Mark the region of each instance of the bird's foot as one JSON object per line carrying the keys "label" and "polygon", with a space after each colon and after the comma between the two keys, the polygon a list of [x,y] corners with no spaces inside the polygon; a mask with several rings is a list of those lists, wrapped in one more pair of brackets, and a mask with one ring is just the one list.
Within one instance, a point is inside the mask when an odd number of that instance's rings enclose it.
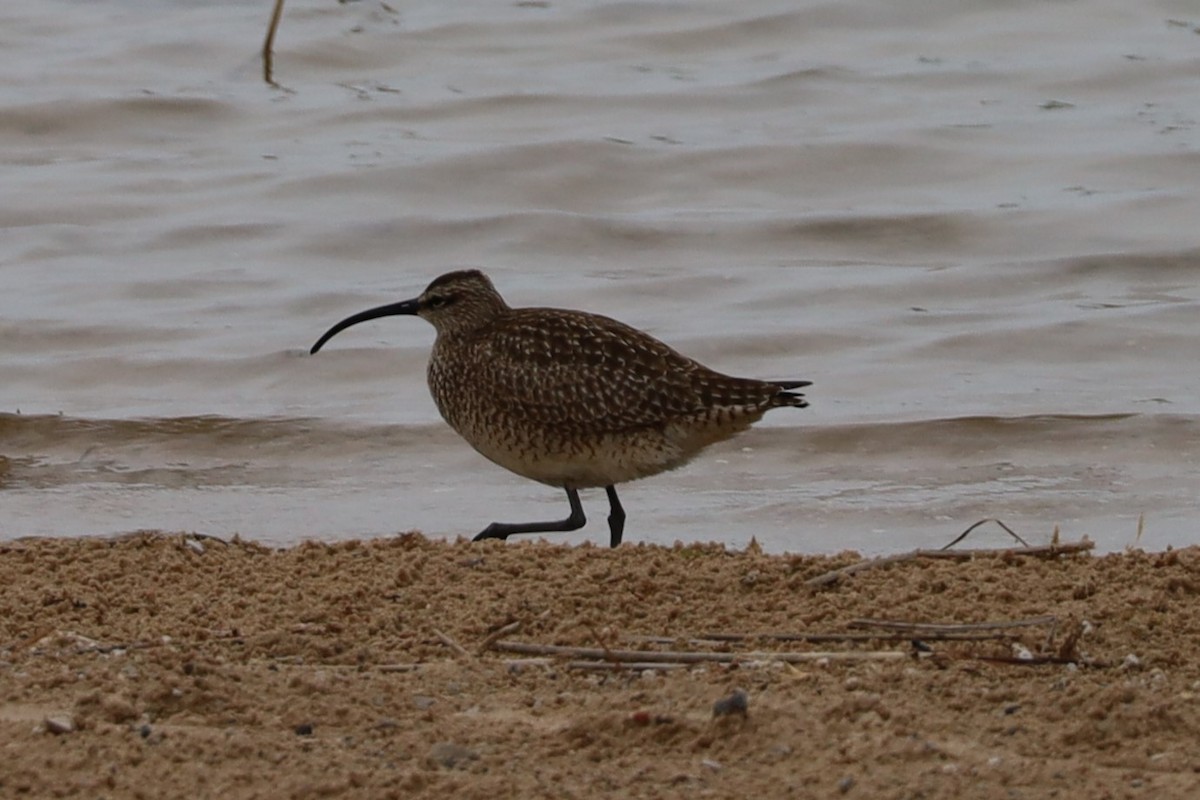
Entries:
{"label": "bird's foot", "polygon": [[506,530],[503,523],[497,523],[493,522],[471,540],[476,542],[491,539],[495,539],[506,540],[512,531]]}

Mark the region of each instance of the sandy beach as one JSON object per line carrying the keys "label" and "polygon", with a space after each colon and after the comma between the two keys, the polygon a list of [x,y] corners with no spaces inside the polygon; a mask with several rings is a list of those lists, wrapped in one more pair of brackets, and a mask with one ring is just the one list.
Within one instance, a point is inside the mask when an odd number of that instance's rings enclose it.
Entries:
{"label": "sandy beach", "polygon": [[1200,647],[1200,549],[1051,556],[982,555],[966,560],[918,558],[855,573],[816,589],[813,578],[860,560],[852,553],[829,557],[774,555],[713,545],[625,546],[616,550],[536,542],[471,544],[434,541],[418,535],[272,549],[249,542],[154,532],[109,539],[27,539],[0,545],[0,795],[7,797],[790,797],[951,798],[1194,796],[1200,784],[1200,671],[1193,657]]}

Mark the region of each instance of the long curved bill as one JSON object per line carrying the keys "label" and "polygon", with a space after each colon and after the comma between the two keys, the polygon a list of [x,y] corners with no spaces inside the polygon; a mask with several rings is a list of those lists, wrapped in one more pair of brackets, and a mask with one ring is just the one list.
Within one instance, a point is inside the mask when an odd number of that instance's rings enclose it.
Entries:
{"label": "long curved bill", "polygon": [[317,340],[310,350],[310,354],[316,354],[328,340],[343,330],[359,323],[387,316],[400,315],[417,315],[419,308],[418,299],[411,299],[374,308],[358,313],[344,319],[333,326]]}

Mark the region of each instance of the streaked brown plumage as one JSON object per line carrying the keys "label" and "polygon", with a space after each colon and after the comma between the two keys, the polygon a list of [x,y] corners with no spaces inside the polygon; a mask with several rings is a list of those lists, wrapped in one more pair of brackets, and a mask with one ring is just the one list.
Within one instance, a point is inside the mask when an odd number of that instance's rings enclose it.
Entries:
{"label": "streaked brown plumage", "polygon": [[790,391],[810,384],[806,381],[765,381],[732,377],[711,370],[647,334],[608,317],[578,311],[543,308],[509,308],[482,271],[465,269],[437,277],[418,298],[364,311],[337,323],[311,348],[315,354],[333,334],[360,322],[388,315],[417,314],[432,323],[438,332],[428,367],[428,385],[443,418],[481,454],[518,475],[567,490],[572,513],[563,521],[528,523],[493,523],[475,538],[505,538],[513,533],[574,530],[586,521],[576,492],[583,488],[605,487],[612,510],[609,518],[612,547],[620,543],[625,518],[614,485],[681,466],[708,445],[743,431],[774,407],[806,407],[804,395]]}

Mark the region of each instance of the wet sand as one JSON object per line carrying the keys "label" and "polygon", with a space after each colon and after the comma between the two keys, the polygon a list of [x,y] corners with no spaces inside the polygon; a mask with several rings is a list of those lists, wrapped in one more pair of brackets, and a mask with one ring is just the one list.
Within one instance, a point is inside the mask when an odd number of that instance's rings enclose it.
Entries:
{"label": "wet sand", "polygon": [[[766,554],[714,545],[571,547],[539,542],[469,544],[429,540],[419,535],[274,549],[247,542],[148,532],[116,539],[27,539],[0,546],[0,797],[682,797],[785,796],[898,798],[1193,797],[1200,786],[1200,667],[1200,549],[1033,558],[983,557],[964,562],[914,560],[855,574],[828,588],[809,589],[808,579],[857,560],[853,553],[827,557]],[[571,664],[579,658],[503,652],[485,645],[496,639],[544,647],[759,653],[732,661],[660,669]],[[1030,626],[984,631],[993,638],[961,641],[860,626],[863,619],[956,624],[1047,618]],[[740,688],[746,692],[746,712],[714,717],[713,704]],[[827,634],[828,641],[794,641],[758,634]],[[740,643],[713,641],[717,633],[752,635]]]}

